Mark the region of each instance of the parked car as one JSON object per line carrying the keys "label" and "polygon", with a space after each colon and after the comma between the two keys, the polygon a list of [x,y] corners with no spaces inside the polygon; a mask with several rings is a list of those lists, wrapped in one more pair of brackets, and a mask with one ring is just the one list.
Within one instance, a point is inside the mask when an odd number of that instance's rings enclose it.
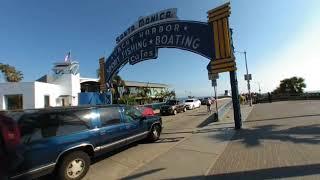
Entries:
{"label": "parked car", "polygon": [[185,100],[185,105],[187,109],[191,109],[198,108],[202,105],[201,104],[200,100],[196,99],[189,99]]}
{"label": "parked car", "polygon": [[166,104],[160,107],[160,114],[162,115],[171,114],[175,115],[180,112],[184,112],[186,111],[186,107],[182,101],[176,100],[170,100],[166,102]]}
{"label": "parked car", "polygon": [[206,105],[209,98],[211,101],[214,101],[214,97],[206,97],[201,100],[201,105]]}
{"label": "parked car", "polygon": [[154,116],[155,114],[152,108],[142,106],[138,106],[137,109],[141,112],[143,116],[147,117],[150,116]]}
{"label": "parked car", "polygon": [[[19,137],[19,143],[13,143],[14,147],[5,145],[4,149],[8,156],[7,164],[9,177],[13,179],[20,178],[35,178],[50,173],[55,172],[56,179],[78,180],[84,177],[89,168],[91,158],[113,150],[139,140],[147,139],[152,142],[159,139],[162,128],[162,121],[160,117],[156,116],[152,116],[144,117],[135,107],[120,105],[111,105],[107,106],[85,107],[53,108],[36,110],[31,112],[26,111],[16,112],[5,112],[0,114],[0,123],[9,120],[17,124]],[[2,131],[2,142],[4,137],[7,137],[11,131]],[[7,151],[8,147],[11,151]]]}

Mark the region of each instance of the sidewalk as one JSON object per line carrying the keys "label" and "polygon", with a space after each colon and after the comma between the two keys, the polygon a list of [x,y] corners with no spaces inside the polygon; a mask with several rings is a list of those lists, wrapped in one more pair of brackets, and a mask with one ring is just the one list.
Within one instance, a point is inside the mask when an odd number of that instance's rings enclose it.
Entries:
{"label": "sidewalk", "polygon": [[[209,173],[213,165],[222,153],[228,144],[228,142],[215,137],[219,136],[223,136],[223,139],[231,139],[235,132],[234,128],[233,119],[228,117],[233,117],[232,109],[224,116],[227,117],[218,122],[211,123],[203,128],[199,128],[192,133],[192,135],[182,141],[166,153],[158,157],[149,163],[132,173],[124,179],[167,179],[191,177],[203,177]],[[249,114],[252,108],[245,106],[241,106],[243,120]]]}

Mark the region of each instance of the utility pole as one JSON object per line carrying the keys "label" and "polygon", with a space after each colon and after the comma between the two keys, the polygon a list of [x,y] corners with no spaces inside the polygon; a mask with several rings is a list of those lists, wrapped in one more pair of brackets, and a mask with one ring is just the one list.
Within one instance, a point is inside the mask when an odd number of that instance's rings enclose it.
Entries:
{"label": "utility pole", "polygon": [[250,81],[252,78],[251,74],[248,73],[247,57],[246,55],[247,53],[246,51],[240,52],[241,51],[236,51],[234,52],[243,53],[245,57],[245,61],[246,71],[245,79],[247,82],[248,95],[249,101],[249,105],[252,106],[252,99],[251,92]]}
{"label": "utility pole", "polygon": [[246,51],[244,51],[245,58],[246,70],[247,78],[247,82],[249,97],[249,105],[252,106],[252,101],[251,92],[250,88],[251,90],[250,85],[250,79],[249,75],[248,70],[247,60]]}

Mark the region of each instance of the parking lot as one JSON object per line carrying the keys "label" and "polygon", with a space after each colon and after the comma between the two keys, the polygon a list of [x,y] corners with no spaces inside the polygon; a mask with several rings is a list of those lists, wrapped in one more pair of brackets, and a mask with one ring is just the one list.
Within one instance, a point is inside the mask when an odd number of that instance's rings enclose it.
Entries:
{"label": "parking lot", "polygon": [[[174,116],[163,116],[163,131],[159,141],[150,144],[142,142],[136,143],[111,153],[109,153],[104,156],[94,159],[88,173],[84,179],[89,180],[119,179],[128,175],[132,172],[147,164],[159,156],[169,151],[173,147],[187,137],[191,135],[193,130],[202,122],[208,118],[209,116],[206,111],[206,106],[202,105],[201,107],[193,110],[189,110],[186,112],[178,114]],[[231,100],[229,99],[223,99],[218,102],[218,107],[222,105]]]}

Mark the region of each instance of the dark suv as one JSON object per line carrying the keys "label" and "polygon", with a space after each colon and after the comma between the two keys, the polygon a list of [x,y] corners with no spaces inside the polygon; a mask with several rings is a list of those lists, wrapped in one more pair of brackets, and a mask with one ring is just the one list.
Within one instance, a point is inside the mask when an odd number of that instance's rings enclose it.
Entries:
{"label": "dark suv", "polygon": [[178,100],[170,100],[166,102],[166,104],[160,107],[160,114],[162,115],[171,114],[175,115],[179,112],[184,112],[186,111],[186,107],[184,103]]}
{"label": "dark suv", "polygon": [[6,123],[0,123],[1,127],[0,139],[3,149],[1,153],[6,155],[1,160],[0,168],[5,163],[7,173],[7,177],[14,179],[24,177],[29,177],[34,178],[46,174],[54,172],[56,179],[71,179],[75,180],[83,178],[89,169],[91,157],[93,157],[139,140],[147,139],[150,141],[155,141],[159,139],[162,128],[162,122],[160,117],[156,116],[145,117],[135,108],[130,106],[114,105],[108,106],[84,107],[62,108],[55,108],[36,110],[28,110],[17,112],[4,112],[0,113],[0,122],[4,122],[10,120],[10,127],[6,127]]}

